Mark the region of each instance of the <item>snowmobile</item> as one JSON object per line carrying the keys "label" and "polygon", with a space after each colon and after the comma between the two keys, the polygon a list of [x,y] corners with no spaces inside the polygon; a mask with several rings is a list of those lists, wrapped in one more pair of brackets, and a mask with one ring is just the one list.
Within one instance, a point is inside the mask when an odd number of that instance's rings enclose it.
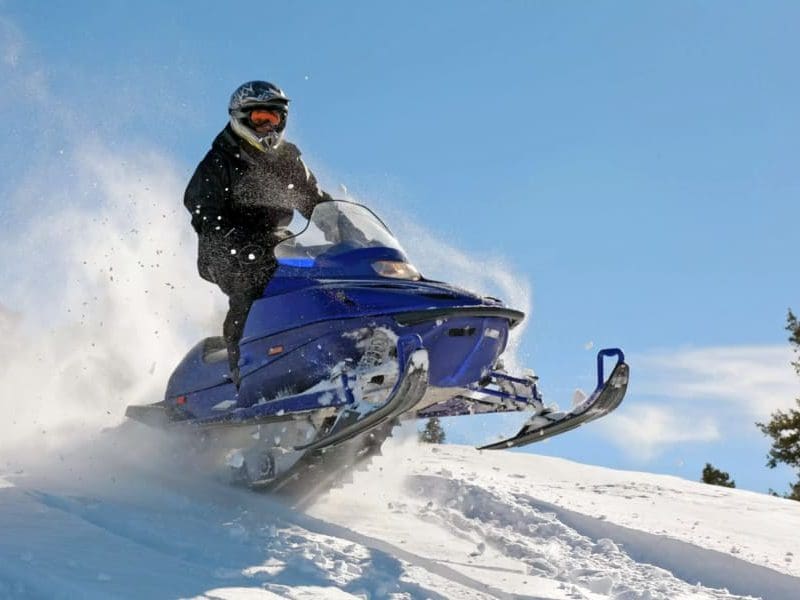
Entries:
{"label": "snowmobile", "polygon": [[[506,449],[544,440],[610,413],[623,401],[630,373],[621,349],[602,349],[597,356],[597,387],[565,413],[544,404],[535,374],[508,374],[500,361],[511,331],[525,316],[492,297],[482,296],[421,276],[384,223],[366,206],[339,200],[318,204],[303,230],[293,235],[289,230],[274,251],[278,267],[262,296],[250,309],[241,344],[239,389],[230,378],[224,338],[206,338],[194,346],[171,374],[163,402],[127,408],[127,417],[161,428],[190,430],[218,440],[226,451],[226,461],[238,479],[249,486],[279,490],[309,474],[318,483],[323,473],[345,470],[376,452],[399,420],[408,419],[523,411],[532,413],[516,435],[481,447],[485,449]],[[605,358],[617,359],[607,379],[604,375]]]}

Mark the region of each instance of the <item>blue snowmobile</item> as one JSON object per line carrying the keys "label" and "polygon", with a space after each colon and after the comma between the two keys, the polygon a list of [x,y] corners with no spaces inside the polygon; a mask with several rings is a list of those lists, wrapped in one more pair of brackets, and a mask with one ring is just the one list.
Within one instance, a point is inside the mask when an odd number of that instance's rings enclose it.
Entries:
{"label": "blue snowmobile", "polygon": [[[343,200],[319,203],[303,231],[287,236],[274,250],[279,267],[260,299],[252,305],[241,342],[240,383],[238,391],[229,376],[226,346],[221,336],[204,339],[190,350],[171,375],[163,402],[127,408],[126,416],[153,426],[197,430],[224,440],[228,463],[240,480],[254,487],[279,489],[311,472],[316,481],[324,471],[345,470],[376,451],[400,419],[526,411],[532,414],[515,436],[481,447],[485,449],[506,449],[546,439],[612,412],[626,393],[629,371],[621,349],[602,349],[597,356],[597,385],[593,393],[565,412],[544,405],[535,375],[509,375],[499,359],[506,347],[510,330],[523,320],[524,313],[507,307],[497,298],[479,296],[447,284],[424,278],[410,263],[402,247],[379,218],[366,207]],[[604,357],[617,359],[608,378],[604,378]]]}

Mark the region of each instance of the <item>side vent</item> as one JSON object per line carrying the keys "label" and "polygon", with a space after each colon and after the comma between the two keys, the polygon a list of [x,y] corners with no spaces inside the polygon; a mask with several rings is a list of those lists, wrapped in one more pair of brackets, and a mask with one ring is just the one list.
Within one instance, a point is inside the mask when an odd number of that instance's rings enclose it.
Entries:
{"label": "side vent", "polygon": [[448,330],[448,336],[453,337],[465,337],[474,335],[476,328],[468,326],[463,328],[452,328]]}

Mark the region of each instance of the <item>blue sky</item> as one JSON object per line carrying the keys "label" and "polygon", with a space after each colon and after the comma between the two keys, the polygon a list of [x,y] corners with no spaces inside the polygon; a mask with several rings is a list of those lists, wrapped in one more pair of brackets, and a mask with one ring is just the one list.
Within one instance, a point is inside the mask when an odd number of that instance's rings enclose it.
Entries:
{"label": "blue sky", "polygon": [[[707,459],[731,472],[741,487],[784,490],[792,474],[763,467],[768,444],[751,424],[799,395],[783,328],[787,307],[800,311],[800,289],[793,252],[800,215],[800,80],[796,76],[800,6],[791,2],[568,3],[564,2],[338,2],[140,3],[114,2],[0,2],[4,90],[0,94],[0,213],[8,226],[22,226],[43,216],[46,204],[21,200],[25,182],[74,168],[58,158],[91,138],[112,149],[142,147],[158,150],[174,162],[178,178],[186,179],[225,120],[229,93],[244,80],[262,78],[281,84],[293,101],[288,136],[298,143],[323,184],[336,194],[340,182],[365,203],[425,226],[430,234],[479,261],[500,259],[521,286],[531,288],[532,310],[519,355],[537,371],[550,400],[568,402],[575,385],[590,387],[594,351],[598,346],[621,345],[629,355],[633,376],[629,397],[617,415],[530,450],[615,467],[665,472],[696,479]],[[474,441],[488,424],[448,424],[453,441]],[[0,275],[12,280],[19,261],[5,256]]]}

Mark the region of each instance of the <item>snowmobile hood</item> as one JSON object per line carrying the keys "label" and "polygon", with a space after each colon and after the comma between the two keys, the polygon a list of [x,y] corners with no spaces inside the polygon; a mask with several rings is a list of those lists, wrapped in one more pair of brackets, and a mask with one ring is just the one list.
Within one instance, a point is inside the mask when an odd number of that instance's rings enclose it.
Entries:
{"label": "snowmobile hood", "polygon": [[398,325],[408,325],[445,319],[456,316],[497,317],[506,320],[510,329],[524,320],[524,313],[507,307],[497,298],[479,296],[444,283],[426,280],[408,281],[375,278],[298,278],[281,276],[282,266],[265,292],[265,296],[254,303],[245,330],[243,342],[322,321],[384,316],[394,318]]}
{"label": "snowmobile hood", "polygon": [[[496,298],[484,297],[444,283],[427,280],[409,265],[408,259],[400,244],[379,218],[367,208],[351,202],[335,200],[318,204],[304,228],[297,234],[289,236],[274,248],[278,267],[262,298],[253,305],[244,332],[243,343],[324,321],[377,317],[393,317],[399,326],[446,319],[455,316],[494,317],[505,319],[507,327],[513,327],[525,317],[523,313],[506,307]],[[386,275],[379,266],[387,263],[398,268]]]}

